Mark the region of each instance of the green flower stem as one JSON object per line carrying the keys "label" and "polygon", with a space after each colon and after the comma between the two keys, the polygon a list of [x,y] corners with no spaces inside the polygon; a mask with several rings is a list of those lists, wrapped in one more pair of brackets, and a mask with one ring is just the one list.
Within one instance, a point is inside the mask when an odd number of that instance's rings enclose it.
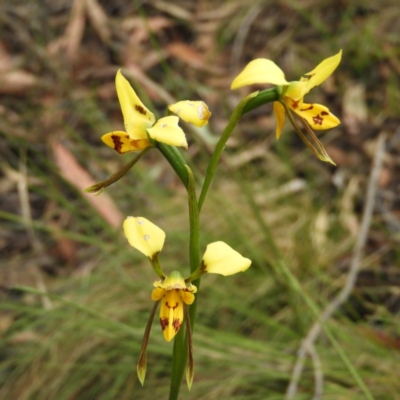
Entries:
{"label": "green flower stem", "polygon": [[[190,227],[190,273],[194,272],[200,264],[199,233],[199,214],[195,185],[195,180],[192,172],[188,166],[186,166],[187,175],[188,179],[187,183]],[[185,334],[183,329],[181,328],[175,337],[174,342],[171,377],[171,382],[169,400],[178,400],[179,392],[187,363],[188,349],[188,338]],[[195,297],[194,303],[190,307],[189,313],[191,330],[193,330],[196,314],[200,283],[200,278],[192,283],[197,287],[198,291]]]}
{"label": "green flower stem", "polygon": [[221,156],[226,144],[241,116],[250,111],[262,105],[279,99],[278,89],[275,87],[260,92],[256,92],[251,94],[242,100],[237,106],[233,112],[228,123],[221,136],[221,137],[216,146],[207,169],[205,178],[198,204],[199,212],[200,212],[207,194],[218,165]]}
{"label": "green flower stem", "polygon": [[253,98],[250,99],[245,105],[242,110],[241,116],[265,104],[270,103],[276,101],[278,101],[280,97],[279,88],[280,87],[275,87],[268,89],[258,92],[257,96]]}
{"label": "green flower stem", "polygon": [[186,188],[188,188],[189,181],[188,172],[186,168],[186,163],[178,149],[176,147],[167,145],[160,142],[156,142],[156,146],[170,164],[177,174]]}
{"label": "green flower stem", "polygon": [[142,151],[133,159],[127,164],[123,168],[112,175],[107,179],[97,183],[83,190],[86,192],[93,193],[99,192],[108,186],[114,183],[120,179],[139,161],[152,147],[147,147]]}
{"label": "green flower stem", "polygon": [[[189,175],[188,195],[189,207],[190,229],[190,272],[193,273],[199,268],[201,261],[200,256],[199,233],[200,229],[199,226],[199,215],[200,211],[198,206],[195,185],[195,180],[192,172],[187,165],[188,177]],[[197,293],[194,301],[190,307],[189,312],[191,328],[193,332],[195,321],[198,297]],[[192,282],[195,287],[196,286],[199,293],[200,285],[200,277]]]}
{"label": "green flower stem", "polygon": [[158,254],[160,253],[155,253],[150,260],[150,261],[154,270],[158,276],[162,279],[164,279],[166,276],[163,271],[160,264],[158,258]]}

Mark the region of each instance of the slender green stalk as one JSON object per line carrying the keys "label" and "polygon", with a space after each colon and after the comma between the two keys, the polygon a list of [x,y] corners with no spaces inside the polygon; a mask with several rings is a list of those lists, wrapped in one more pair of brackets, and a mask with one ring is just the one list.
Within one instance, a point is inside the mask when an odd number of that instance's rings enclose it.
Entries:
{"label": "slender green stalk", "polygon": [[[195,180],[192,172],[189,167],[187,167],[189,179],[188,193],[189,207],[190,229],[190,274],[196,271],[200,265],[201,260],[200,260],[199,237],[200,236],[199,231],[199,210],[196,193],[195,186]],[[197,294],[193,303],[190,307],[189,313],[191,326],[193,332],[195,321],[198,297],[199,295]],[[199,292],[200,286],[200,277],[191,283],[196,286]]]}
{"label": "slender green stalk", "polygon": [[156,142],[156,146],[170,164],[179,177],[186,188],[188,188],[189,181],[188,172],[186,168],[186,163],[181,154],[177,148],[173,146],[166,145],[160,142]]}
{"label": "slender green stalk", "polygon": [[246,113],[262,105],[273,101],[278,100],[279,94],[276,87],[264,91],[252,93],[241,101],[234,110],[227,125],[222,134],[221,137],[216,146],[207,169],[205,178],[198,204],[199,213],[202,207],[218,165],[221,156],[226,144],[241,116]]}
{"label": "slender green stalk", "polygon": [[258,92],[257,96],[250,99],[245,105],[242,110],[241,116],[267,103],[273,102],[279,100],[280,96],[279,89],[279,87],[275,87],[268,89]]}
{"label": "slender green stalk", "polygon": [[[188,181],[187,187],[188,193],[189,214],[190,228],[190,245],[189,249],[190,253],[190,272],[194,272],[198,267],[200,263],[199,236],[199,215],[196,192],[195,189],[195,180],[192,172],[188,166],[186,166]],[[187,364],[188,348],[187,343],[188,337],[184,334],[184,329],[180,329],[174,340],[173,354],[169,400],[177,400],[185,370]],[[197,303],[199,292],[200,278],[192,283],[198,288],[198,293],[196,294],[194,303],[190,307],[189,316],[191,329],[193,330],[196,314]]]}

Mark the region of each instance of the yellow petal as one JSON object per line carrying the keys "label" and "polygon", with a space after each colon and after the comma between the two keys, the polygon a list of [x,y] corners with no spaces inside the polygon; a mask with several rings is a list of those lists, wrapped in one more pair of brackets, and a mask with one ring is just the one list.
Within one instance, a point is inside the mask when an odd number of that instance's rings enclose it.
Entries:
{"label": "yellow petal", "polygon": [[159,300],[165,295],[166,291],[165,289],[158,287],[156,287],[152,292],[151,297],[153,301],[157,301]]}
{"label": "yellow petal", "polygon": [[101,138],[104,143],[118,152],[118,153],[123,154],[134,151],[138,151],[142,150],[150,145],[149,140],[147,139],[139,139],[135,140],[130,137],[126,132],[118,131],[114,131],[116,132],[111,132],[104,135]]}
{"label": "yellow petal", "polygon": [[183,314],[184,314],[182,298],[181,297],[177,290],[174,289],[167,292],[161,302],[160,311],[160,322],[164,337],[166,341],[170,342],[179,330],[183,320]]}
{"label": "yellow petal", "polygon": [[306,88],[304,94],[308,93],[310,90],[319,85],[330,76],[340,63],[342,54],[342,49],[337,54],[328,58],[324,60],[314,69],[306,74],[303,75],[300,81],[306,83]]}
{"label": "yellow petal", "polygon": [[313,103],[313,104],[302,103],[301,101],[293,101],[292,99],[285,97],[285,102],[294,112],[307,121],[311,128],[317,130],[321,130],[330,129],[340,124],[340,120],[330,112],[328,108],[322,105]]}
{"label": "yellow petal", "polygon": [[243,257],[224,242],[219,241],[209,244],[203,257],[203,261],[206,272],[220,274],[226,276],[247,270],[251,264],[251,260]]}
{"label": "yellow petal", "polygon": [[123,224],[124,233],[130,245],[138,250],[146,256],[152,258],[154,255],[162,250],[165,239],[165,235],[164,231],[143,217],[127,217]]}
{"label": "yellow petal", "polygon": [[195,298],[194,294],[189,291],[184,290],[180,290],[180,295],[184,303],[189,304],[189,305],[193,303]]}
{"label": "yellow petal", "polygon": [[147,130],[148,133],[151,138],[157,141],[164,143],[168,145],[184,147],[187,150],[188,146],[185,135],[183,131],[178,125],[179,118],[175,116],[168,116],[158,120],[155,125]]}
{"label": "yellow petal", "polygon": [[155,117],[144,105],[138,97],[132,87],[119,70],[116,76],[116,88],[121,108],[123,115],[125,128],[130,137],[135,140],[140,139],[147,139],[146,129],[152,126],[155,121]]}
{"label": "yellow petal", "polygon": [[276,101],[273,104],[273,109],[277,124],[276,131],[276,137],[278,140],[281,134],[282,130],[285,120],[285,109],[281,103]]}
{"label": "yellow petal", "polygon": [[286,80],[283,72],[275,63],[270,60],[266,59],[257,59],[250,62],[244,69],[234,80],[231,85],[231,89],[236,89],[240,87],[249,85],[254,84],[258,84],[267,83],[277,85],[287,85],[289,84]]}
{"label": "yellow petal", "polygon": [[173,104],[168,107],[170,111],[171,111],[177,115],[183,120],[199,127],[206,125],[211,115],[207,105],[202,101],[190,101],[181,101],[177,103]]}
{"label": "yellow petal", "polygon": [[290,82],[290,83],[286,90],[284,94],[284,96],[288,97],[296,101],[298,101],[302,100],[305,95],[309,91],[308,87],[307,82],[293,81],[294,82]]}

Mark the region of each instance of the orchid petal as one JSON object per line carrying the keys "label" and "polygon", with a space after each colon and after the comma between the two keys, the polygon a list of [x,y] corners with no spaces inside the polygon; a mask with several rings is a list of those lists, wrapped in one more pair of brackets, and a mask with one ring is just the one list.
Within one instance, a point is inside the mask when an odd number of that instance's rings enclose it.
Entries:
{"label": "orchid petal", "polygon": [[151,297],[153,301],[157,301],[159,300],[165,295],[166,291],[166,290],[160,287],[156,287],[152,292]]}
{"label": "orchid petal", "polygon": [[205,272],[220,274],[226,276],[235,274],[247,270],[251,264],[251,260],[247,259],[242,256],[225,243],[220,241],[209,244],[203,257],[203,263],[205,268]]}
{"label": "orchid petal", "polygon": [[168,116],[158,120],[155,125],[147,130],[150,137],[155,140],[172,146],[180,146],[186,148],[187,150],[188,146],[185,135],[183,131],[178,125],[179,118],[176,116]]}
{"label": "orchid petal", "polygon": [[236,89],[240,87],[254,84],[258,84],[267,83],[275,85],[286,85],[290,84],[286,81],[284,73],[275,63],[270,60],[266,59],[257,59],[250,62],[244,69],[234,80],[231,85],[231,89]]}
{"label": "orchid petal", "polygon": [[155,120],[154,114],[145,107],[129,83],[119,70],[116,76],[116,88],[121,108],[123,115],[125,128],[130,137],[135,140],[140,139],[147,139],[146,130],[154,124]]}
{"label": "orchid petal", "polygon": [[162,250],[166,236],[164,231],[143,217],[133,217],[131,216],[126,218],[123,224],[123,229],[126,237],[130,245],[135,248],[146,256],[151,258]]}
{"label": "orchid petal", "polygon": [[142,150],[150,145],[148,138],[143,139],[139,139],[133,140],[126,132],[120,131],[115,131],[106,134],[101,137],[101,140],[108,146],[112,148],[118,152],[118,153],[123,154],[134,151],[138,151]]}
{"label": "orchid petal", "polygon": [[[193,303],[195,298],[194,294],[192,292],[184,290],[180,290],[180,295],[184,303],[188,304],[189,305]],[[197,288],[196,289],[197,291]]]}
{"label": "orchid petal", "polygon": [[311,104],[303,103],[299,101],[293,101],[292,99],[285,97],[284,101],[294,112],[307,121],[311,128],[317,130],[324,130],[333,128],[340,124],[340,120],[330,112],[328,108],[322,105],[314,103]]}
{"label": "orchid petal", "polygon": [[174,290],[167,291],[164,297],[161,301],[160,312],[160,322],[164,337],[167,342],[171,341],[179,330],[181,326],[183,319],[184,312],[183,307],[183,302],[178,290]]}
{"label": "orchid petal", "polygon": [[183,120],[192,124],[198,127],[201,127],[207,124],[211,114],[209,110],[207,105],[202,101],[191,101],[187,100],[185,101],[181,101],[177,103],[173,104],[168,107],[170,111],[171,111],[177,115]]}
{"label": "orchid petal", "polygon": [[315,68],[311,71],[303,75],[299,82],[306,82],[306,87],[304,92],[304,96],[306,94],[315,87],[319,85],[329,77],[334,71],[340,63],[342,54],[342,49],[337,54],[328,58],[324,60]]}
{"label": "orchid petal", "polygon": [[277,124],[276,131],[276,137],[278,140],[281,134],[282,130],[285,120],[285,116],[286,112],[284,106],[279,102],[277,101],[273,103],[273,109]]}

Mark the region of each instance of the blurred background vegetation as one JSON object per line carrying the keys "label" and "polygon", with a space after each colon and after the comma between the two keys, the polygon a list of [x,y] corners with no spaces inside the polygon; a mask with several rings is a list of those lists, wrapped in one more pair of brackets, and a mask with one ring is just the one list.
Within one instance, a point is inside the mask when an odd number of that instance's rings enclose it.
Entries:
{"label": "blurred background vegetation", "polygon": [[[113,81],[120,67],[148,107],[163,116],[166,105],[181,99],[205,100],[213,114],[208,127],[198,130],[182,123],[191,146],[184,156],[201,182],[211,151],[234,106],[249,90],[230,92],[230,82],[248,61],[261,56],[275,61],[285,72],[288,80],[294,80],[343,48],[343,61],[332,77],[306,98],[326,105],[343,121],[339,127],[319,135],[338,167],[319,162],[287,126],[282,138],[276,143],[271,107],[265,106],[245,116],[229,141],[201,217],[202,249],[211,241],[223,240],[254,262],[246,273],[231,277],[209,276],[203,279],[194,338],[195,378],[191,393],[183,386],[181,399],[283,399],[300,344],[314,320],[302,299],[276,271],[277,250],[312,300],[322,309],[343,286],[357,235],[377,137],[383,131],[388,135],[373,221],[355,289],[348,301],[330,320],[329,327],[376,400],[400,399],[399,363],[400,257],[399,155],[400,151],[400,39],[399,30],[400,6],[398,1],[270,0],[178,1],[78,0],[2,0],[0,7],[0,317],[0,398],[10,400],[164,399],[168,395],[172,346],[163,340],[158,322],[154,323],[148,350],[148,374],[143,389],[136,378],[136,364],[142,336],[152,302],[149,295],[156,276],[145,259],[127,244],[120,225],[126,215],[143,215],[168,232],[161,260],[165,270],[188,270],[188,223],[185,191],[170,167],[154,149],[127,176],[98,196],[82,194],[82,189],[109,176],[133,157],[121,156],[101,143],[100,135],[124,126]],[[364,399],[363,394],[323,334],[316,345],[324,375],[324,399]],[[311,399],[314,391],[314,370],[308,359],[295,399]],[[51,293],[54,297],[43,297],[17,289],[20,284]]]}

